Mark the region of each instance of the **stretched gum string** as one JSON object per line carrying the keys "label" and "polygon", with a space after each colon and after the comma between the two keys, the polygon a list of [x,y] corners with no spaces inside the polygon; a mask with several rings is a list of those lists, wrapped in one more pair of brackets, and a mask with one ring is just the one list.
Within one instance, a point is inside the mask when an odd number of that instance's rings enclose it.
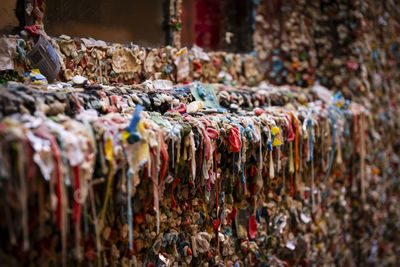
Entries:
{"label": "stretched gum string", "polygon": [[53,151],[53,155],[56,162],[56,170],[55,176],[56,174],[56,188],[57,204],[56,215],[57,225],[60,230],[61,224],[60,213],[61,203],[61,198],[60,193],[61,195],[60,179],[60,155],[59,151],[58,146],[55,142],[54,137],[47,132],[45,126],[41,126],[36,132],[36,134],[40,137],[50,141],[51,148]]}
{"label": "stretched gum string", "polygon": [[[219,208],[218,193],[218,184],[217,167],[217,158],[216,153],[217,147],[217,143],[215,142],[214,156],[215,180],[215,184],[216,190],[215,194],[216,200],[216,211],[217,223],[218,221]],[[219,238],[219,226],[218,226],[216,231],[217,239],[217,253],[219,254],[220,249]]]}
{"label": "stretched gum string", "polygon": [[314,166],[313,147],[312,125],[312,122],[310,117],[308,116],[307,120],[309,134],[308,139],[309,137],[309,148],[308,155],[309,159],[311,162],[311,200],[312,210],[314,210],[315,201],[314,196],[314,187],[315,179]]}
{"label": "stretched gum string", "polygon": [[157,234],[159,234],[160,224],[159,204],[159,193],[156,169],[155,163],[156,159],[155,150],[154,148],[151,148],[151,160],[154,161],[151,168],[151,176],[153,187],[153,204],[156,212],[157,220]]}
{"label": "stretched gum string", "polygon": [[25,139],[25,145],[28,151],[27,150],[28,156],[28,176],[29,180],[33,180],[35,175],[35,164],[33,158],[33,156],[34,152],[32,147],[28,139]]}
{"label": "stretched gum string", "polygon": [[193,134],[191,131],[190,138],[190,143],[192,147],[191,150],[191,160],[192,176],[192,180],[194,184],[196,177],[196,156],[194,140]]}
{"label": "stretched gum string", "polygon": [[99,237],[100,232],[99,229],[97,217],[96,210],[95,202],[93,189],[92,185],[90,186],[89,187],[89,194],[91,209],[93,219],[94,223],[95,231],[96,237],[95,235],[96,242],[96,246],[98,254],[98,262],[100,259],[100,254],[99,254],[101,251],[101,245]]}
{"label": "stretched gum string", "polygon": [[[27,187],[25,177],[25,168],[23,160],[24,156],[25,158],[25,153],[23,153],[24,155],[18,157],[17,162],[20,184],[21,188],[19,199],[21,203],[22,211],[21,221],[23,233],[23,250],[26,251],[29,249],[29,242],[28,221],[27,192]],[[21,144],[20,143],[19,148],[18,150],[20,154],[22,149]]]}
{"label": "stretched gum string", "polygon": [[299,160],[300,162],[299,155],[299,147],[298,143],[299,131],[299,124],[297,119],[296,118],[294,119],[295,123],[295,141],[295,170],[298,171],[299,169]]}
{"label": "stretched gum string", "polygon": [[[81,222],[80,217],[81,209],[80,204],[75,198],[74,201],[74,214],[73,218],[75,223],[76,229],[76,233],[75,231],[76,237],[76,251],[78,259],[80,259],[82,255],[81,254],[80,245],[81,235],[80,226]],[[78,165],[74,167],[75,186],[74,189],[75,193],[80,191],[80,180],[79,169],[79,165]]]}
{"label": "stretched gum string", "polygon": [[131,191],[132,181],[133,171],[130,167],[127,172],[127,219],[128,223],[129,243],[129,250],[132,251],[133,249],[133,228],[132,223],[133,217],[131,203]]}
{"label": "stretched gum string", "polygon": [[364,203],[365,203],[366,198],[365,187],[365,159],[366,155],[365,146],[365,121],[363,116],[361,114],[360,123],[360,151],[360,176],[361,182],[360,180],[361,192],[361,198]]}
{"label": "stretched gum string", "polygon": [[161,184],[164,179],[168,162],[168,153],[166,149],[165,143],[163,138],[163,134],[160,132],[159,136],[160,144],[161,151],[162,163],[160,171],[160,178],[158,184],[161,185]]}
{"label": "stretched gum string", "polygon": [[293,175],[294,171],[293,156],[293,142],[290,142],[289,146],[290,151],[289,160],[289,167],[290,185],[290,189],[289,193],[290,197],[293,197],[294,192]]}
{"label": "stretched gum string", "polygon": [[171,208],[175,208],[177,204],[174,196],[174,191],[177,185],[180,181],[180,180],[181,179],[177,178],[173,181],[171,191]]}
{"label": "stretched gum string", "polygon": [[[114,178],[113,171],[113,157],[112,152],[113,154],[112,147],[112,143],[110,139],[106,139],[108,140],[105,142],[110,142],[111,144],[111,151],[109,151],[109,154],[110,158],[108,159],[110,163],[109,166],[110,164],[109,172],[107,180],[106,191],[102,209],[101,210],[100,215],[100,219],[103,220],[105,215],[105,213],[107,206],[111,189],[113,181],[113,176]],[[106,147],[105,150],[108,150]]]}
{"label": "stretched gum string", "polygon": [[[63,255],[66,255],[66,210],[62,209],[65,206],[63,194],[64,191],[62,187],[63,183],[61,174],[61,170],[60,166],[61,162],[61,157],[59,148],[55,139],[52,135],[46,132],[46,128],[42,126],[36,132],[37,135],[41,137],[50,141],[51,146],[53,153],[54,158],[56,162],[56,185],[57,206],[56,211],[57,227],[61,230],[62,246],[62,251]],[[67,265],[63,258],[63,266]]]}

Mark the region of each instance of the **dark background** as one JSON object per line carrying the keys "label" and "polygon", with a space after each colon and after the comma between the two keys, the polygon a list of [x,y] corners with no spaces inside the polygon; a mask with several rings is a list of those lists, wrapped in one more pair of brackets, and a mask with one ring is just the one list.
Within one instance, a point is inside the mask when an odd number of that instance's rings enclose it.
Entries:
{"label": "dark background", "polygon": [[47,7],[44,20],[45,30],[49,35],[54,36],[65,34],[74,37],[91,37],[95,39],[113,42],[127,43],[132,42],[139,45],[158,47],[165,44],[165,33],[163,30],[163,0],[55,0],[46,1]]}

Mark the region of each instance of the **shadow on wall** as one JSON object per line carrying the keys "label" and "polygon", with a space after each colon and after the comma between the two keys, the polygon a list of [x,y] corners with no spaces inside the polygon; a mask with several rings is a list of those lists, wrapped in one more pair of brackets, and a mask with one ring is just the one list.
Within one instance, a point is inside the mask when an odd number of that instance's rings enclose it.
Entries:
{"label": "shadow on wall", "polygon": [[19,22],[15,14],[15,11],[17,0],[1,0],[0,3],[0,33],[10,33],[13,29],[19,25]]}
{"label": "shadow on wall", "polygon": [[108,0],[71,0],[67,1],[63,0],[53,0],[47,2],[47,8],[44,19],[45,29],[48,34],[52,36],[56,36],[64,34],[74,37],[91,37],[95,39],[111,42],[127,43],[132,42],[139,45],[146,46],[158,47],[165,44],[165,35],[162,25],[164,17],[163,14],[163,1],[157,0],[116,0],[112,1]]}

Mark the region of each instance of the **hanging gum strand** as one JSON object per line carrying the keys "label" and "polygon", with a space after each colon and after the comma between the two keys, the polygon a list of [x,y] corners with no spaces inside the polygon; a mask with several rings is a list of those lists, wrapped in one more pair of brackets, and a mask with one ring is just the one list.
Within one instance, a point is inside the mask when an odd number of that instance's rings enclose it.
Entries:
{"label": "hanging gum strand", "polygon": [[360,167],[361,187],[361,198],[363,202],[364,204],[366,199],[365,188],[365,159],[366,155],[365,146],[365,119],[363,115],[361,115],[360,118],[360,151]]}
{"label": "hanging gum strand", "polygon": [[[217,223],[219,219],[219,209],[218,192],[218,185],[217,166],[217,158],[216,154],[217,148],[217,143],[215,140],[214,158],[215,184],[215,188],[216,208],[216,213]],[[217,239],[217,254],[219,255],[220,250],[219,239],[219,224],[216,231]]]}
{"label": "hanging gum strand", "polygon": [[18,154],[23,153],[17,157],[17,168],[19,176],[20,184],[20,189],[21,191],[19,195],[19,199],[21,204],[22,210],[21,222],[23,233],[23,250],[26,251],[29,249],[29,243],[28,220],[28,208],[27,189],[25,173],[25,162],[23,162],[24,157],[25,159],[25,154],[26,153],[22,152],[22,147],[21,143],[18,143],[17,148]]}
{"label": "hanging gum strand", "polygon": [[[76,248],[76,255],[79,260],[82,259],[82,255],[80,247],[81,235],[81,229],[80,231],[81,225],[81,207],[79,202],[77,201],[80,199],[74,199],[74,212],[73,221],[74,219],[76,229],[75,230],[75,234],[76,240],[75,238],[76,244],[75,242]],[[81,196],[80,183],[80,173],[79,165],[78,165],[74,167],[75,186],[74,191],[74,198],[80,198]],[[75,195],[75,194],[79,192],[79,194]]]}
{"label": "hanging gum strand", "polygon": [[110,193],[113,181],[114,174],[113,173],[113,146],[112,142],[110,138],[107,138],[104,150],[109,162],[109,172],[107,180],[106,191],[102,209],[100,213],[100,220],[104,220],[105,214],[107,207]]}
{"label": "hanging gum strand", "polygon": [[294,193],[293,176],[294,171],[293,154],[293,142],[290,142],[289,147],[290,151],[289,160],[289,166],[290,184],[290,189],[289,194],[292,198]]}

